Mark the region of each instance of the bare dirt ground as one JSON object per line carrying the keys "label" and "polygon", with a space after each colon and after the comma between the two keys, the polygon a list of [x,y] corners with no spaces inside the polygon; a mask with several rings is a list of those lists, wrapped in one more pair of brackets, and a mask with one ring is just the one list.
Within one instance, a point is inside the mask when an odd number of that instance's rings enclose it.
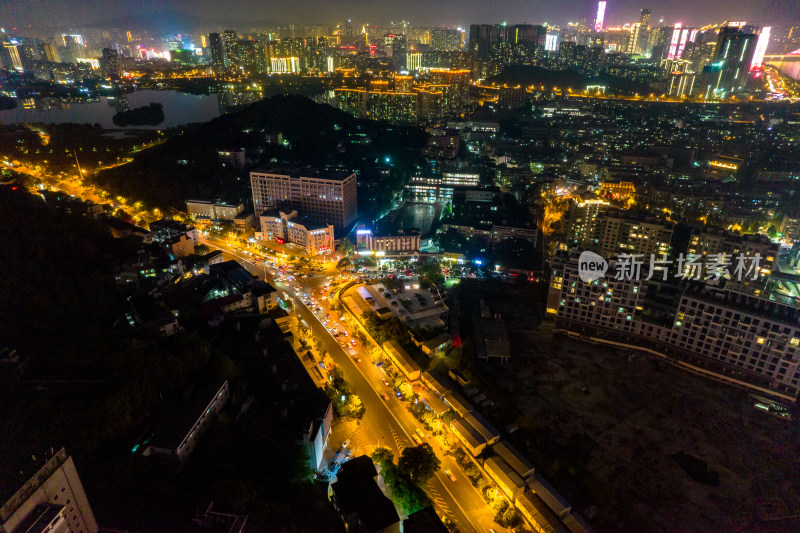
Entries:
{"label": "bare dirt ground", "polygon": [[[649,357],[554,335],[552,322],[539,322],[539,310],[512,286],[489,290],[470,289],[467,299],[483,298],[493,313],[501,313],[508,327],[513,363],[507,367],[477,366],[480,388],[498,404],[487,414],[501,429],[516,421],[521,429],[507,437],[533,461],[537,471],[543,473],[599,531],[800,531],[800,424],[777,419],[753,407],[754,402],[746,392],[696,376]],[[718,475],[718,487],[694,481],[670,455],[681,451],[701,459]]]}

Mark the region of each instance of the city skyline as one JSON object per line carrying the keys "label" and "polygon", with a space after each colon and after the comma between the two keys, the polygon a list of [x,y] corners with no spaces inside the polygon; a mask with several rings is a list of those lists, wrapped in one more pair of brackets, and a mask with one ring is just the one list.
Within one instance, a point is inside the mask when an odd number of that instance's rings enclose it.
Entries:
{"label": "city skyline", "polygon": [[[146,26],[149,15],[162,25],[174,25],[176,29],[190,30],[215,24],[248,28],[269,24],[334,24],[349,19],[358,24],[386,24],[403,20],[417,26],[435,26],[464,27],[473,23],[548,23],[552,25],[565,25],[569,22],[582,22],[592,26],[597,9],[597,2],[586,0],[568,5],[555,5],[539,0],[524,3],[511,0],[504,0],[487,5],[481,2],[464,3],[454,0],[443,0],[434,4],[415,0],[401,4],[394,2],[375,2],[365,7],[353,0],[333,4],[314,1],[301,4],[280,0],[267,6],[253,0],[239,0],[223,6],[207,0],[192,3],[190,8],[185,2],[173,0],[164,2],[148,0],[136,2],[126,0],[63,2],[10,0],[0,7],[0,20],[5,21],[6,31],[41,28],[46,29],[73,26],[118,26],[128,24]],[[763,2],[752,0],[739,1],[714,0],[700,4],[686,0],[638,2],[625,0],[608,2],[605,11],[605,26],[637,22],[642,9],[652,9],[651,26],[680,22],[698,26],[730,20],[745,20],[754,25],[792,25],[800,21],[796,2],[771,0],[766,10]]]}

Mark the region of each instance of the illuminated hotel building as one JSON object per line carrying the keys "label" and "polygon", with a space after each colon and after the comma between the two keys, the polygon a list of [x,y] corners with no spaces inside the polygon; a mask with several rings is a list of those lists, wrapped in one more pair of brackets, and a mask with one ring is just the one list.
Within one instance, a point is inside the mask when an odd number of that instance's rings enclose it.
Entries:
{"label": "illuminated hotel building", "polygon": [[356,174],[318,171],[307,169],[288,169],[274,168],[263,171],[254,171],[250,173],[254,208],[254,212],[259,215],[268,209],[274,208],[287,212],[295,210],[312,223],[321,224],[331,224],[339,228],[345,228],[357,218],[357,183]]}

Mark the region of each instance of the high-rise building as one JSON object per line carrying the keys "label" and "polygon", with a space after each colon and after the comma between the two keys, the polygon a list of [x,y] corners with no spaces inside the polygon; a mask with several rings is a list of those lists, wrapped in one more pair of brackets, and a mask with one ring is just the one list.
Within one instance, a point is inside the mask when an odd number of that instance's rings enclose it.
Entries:
{"label": "high-rise building", "polygon": [[407,59],[408,49],[407,40],[405,35],[394,35],[391,43],[392,51],[392,56],[396,70],[407,70]]}
{"label": "high-rise building", "polygon": [[411,72],[419,71],[422,66],[422,53],[410,53],[406,55],[406,69]]}
{"label": "high-rise building", "polygon": [[598,244],[602,231],[602,225],[610,206],[608,202],[598,198],[571,200],[568,212],[568,225],[567,238],[569,246],[579,246],[583,248],[593,247]]}
{"label": "high-rise building", "polygon": [[754,33],[745,33],[741,27],[726,26],[720,29],[715,56],[712,63],[703,68],[703,90],[705,98],[723,98],[729,95],[742,91],[745,87],[755,52],[757,37]]}
{"label": "high-rise building", "polygon": [[432,48],[436,50],[449,51],[459,50],[461,46],[461,31],[454,29],[448,29],[434,28],[432,32],[432,41],[431,39]]}
{"label": "high-rise building", "polygon": [[649,27],[650,20],[651,16],[651,9],[645,8],[641,10],[639,23],[644,27]]}
{"label": "high-rise building", "polygon": [[693,41],[697,31],[689,27],[683,27],[681,23],[675,23],[669,45],[667,57],[670,59],[679,59],[683,56],[683,52],[685,48],[687,41]]}
{"label": "high-rise building", "polygon": [[414,122],[417,115],[417,93],[413,92],[375,91],[370,91],[366,97],[366,117],[375,120],[384,120],[392,122]]}
{"label": "high-rise building", "polygon": [[750,69],[752,70],[760,68],[763,62],[763,59],[770,41],[771,27],[764,27],[760,32],[751,64]]}
{"label": "high-rise building", "polygon": [[606,1],[598,1],[598,7],[596,16],[595,21],[595,27],[594,25],[595,32],[599,32],[603,31],[604,15],[606,7]]}
{"label": "high-rise building", "polygon": [[113,79],[118,78],[120,74],[120,59],[117,50],[110,48],[104,48],[102,51],[102,56],[100,59],[100,68],[103,74],[106,78]]}
{"label": "high-rise building", "polygon": [[255,214],[259,215],[269,208],[276,208],[286,212],[296,210],[304,217],[314,223],[328,223],[340,228],[345,228],[353,222],[357,216],[357,183],[356,174],[316,171],[305,169],[286,169],[275,168],[264,171],[254,171],[250,173]]}
{"label": "high-rise building", "polygon": [[640,52],[639,47],[639,41],[641,34],[642,24],[638,22],[632,25],[630,31],[631,34],[628,41],[628,46],[626,52],[630,55],[638,54]]}
{"label": "high-rise building", "polygon": [[500,26],[493,24],[474,24],[470,26],[469,43],[469,52],[475,57],[479,59],[487,59],[492,46],[500,43]]}
{"label": "high-rise building", "polygon": [[556,30],[548,30],[545,40],[545,51],[558,51],[559,35],[560,31]]}
{"label": "high-rise building", "polygon": [[223,32],[222,37],[227,52],[229,52],[235,48],[236,43],[239,39],[238,33],[234,30],[227,29]]}
{"label": "high-rise building", "polygon": [[215,74],[219,74],[223,72],[227,69],[228,61],[226,52],[225,43],[222,37],[219,33],[211,33],[208,37],[209,46],[211,51],[211,65]]}
{"label": "high-rise building", "polygon": [[20,47],[18,44],[6,43],[4,47],[8,61],[7,67],[15,69],[19,71],[24,71],[22,56],[20,53]]}
{"label": "high-rise building", "polygon": [[61,62],[60,61],[60,57],[57,49],[55,45],[51,43],[43,43],[41,46],[42,54],[46,61],[57,63]]}
{"label": "high-rise building", "polygon": [[98,526],[72,459],[63,448],[57,452],[26,481],[0,508],[0,532],[40,532],[65,533],[72,532],[97,533]]}

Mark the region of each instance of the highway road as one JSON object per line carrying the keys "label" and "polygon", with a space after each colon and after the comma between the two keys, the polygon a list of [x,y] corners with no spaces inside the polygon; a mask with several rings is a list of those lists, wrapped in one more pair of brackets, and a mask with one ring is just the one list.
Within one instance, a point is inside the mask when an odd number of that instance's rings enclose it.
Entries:
{"label": "highway road", "polygon": [[[407,410],[406,403],[393,395],[393,387],[387,387],[382,383],[386,376],[380,368],[375,366],[368,350],[359,345],[356,350],[342,348],[337,340],[300,298],[295,295],[292,287],[274,278],[269,270],[265,272],[263,262],[243,255],[223,241],[211,240],[205,237],[200,240],[211,247],[222,250],[226,259],[236,259],[253,274],[271,283],[280,291],[290,296],[298,317],[310,326],[314,342],[322,350],[327,351],[342,371],[353,392],[359,396],[366,409],[364,416],[352,435],[348,436],[355,454],[370,454],[379,446],[387,447],[398,457],[404,447],[416,445],[412,436],[417,428],[425,429]],[[457,524],[461,532],[485,533],[492,529],[498,532],[506,531],[493,520],[494,513],[478,490],[473,486],[452,456],[444,455],[438,442],[429,436],[426,440],[433,447],[442,463],[440,471],[424,488],[441,514],[446,515]],[[292,283],[301,286],[301,291],[311,295],[325,283],[327,275],[335,275],[336,271],[329,271],[310,279],[299,279]],[[336,312],[331,312],[325,300],[317,299],[320,306],[337,322],[340,329],[344,326]],[[457,478],[453,482],[444,472],[449,469]],[[335,448],[341,443],[333,442],[328,445]],[[362,359],[361,363],[355,362],[355,355]],[[381,397],[382,392],[387,395],[388,401]]]}

